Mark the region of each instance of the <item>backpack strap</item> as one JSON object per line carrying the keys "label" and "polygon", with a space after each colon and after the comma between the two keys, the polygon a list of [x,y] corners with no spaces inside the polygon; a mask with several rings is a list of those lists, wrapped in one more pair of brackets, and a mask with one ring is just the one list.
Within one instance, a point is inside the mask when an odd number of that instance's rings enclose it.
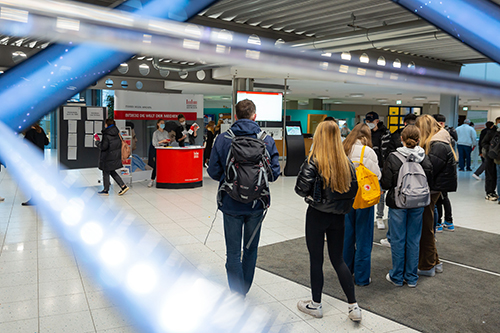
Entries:
{"label": "backpack strap", "polygon": [[267,133],[264,131],[262,131],[258,133],[256,138],[260,140],[264,140],[267,136]]}
{"label": "backpack strap", "polygon": [[399,158],[402,163],[405,163],[407,160],[407,158],[399,152],[397,151],[393,153]]}
{"label": "backpack strap", "polygon": [[230,128],[229,130],[227,130],[225,135],[226,137],[227,138],[232,139],[236,137],[234,133]]}
{"label": "backpack strap", "polygon": [[363,165],[364,155],[366,146],[363,146],[362,148],[360,160],[359,164],[362,165]]}

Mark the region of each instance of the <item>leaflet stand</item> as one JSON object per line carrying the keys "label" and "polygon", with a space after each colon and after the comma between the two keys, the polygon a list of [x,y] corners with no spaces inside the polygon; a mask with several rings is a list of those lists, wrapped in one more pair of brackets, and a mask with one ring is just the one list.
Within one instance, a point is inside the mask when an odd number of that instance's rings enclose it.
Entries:
{"label": "leaflet stand", "polygon": [[283,172],[285,176],[297,176],[300,170],[300,168],[305,159],[306,154],[305,149],[304,139],[302,134],[301,123],[300,121],[287,121],[286,124],[285,138],[286,148],[286,164]]}

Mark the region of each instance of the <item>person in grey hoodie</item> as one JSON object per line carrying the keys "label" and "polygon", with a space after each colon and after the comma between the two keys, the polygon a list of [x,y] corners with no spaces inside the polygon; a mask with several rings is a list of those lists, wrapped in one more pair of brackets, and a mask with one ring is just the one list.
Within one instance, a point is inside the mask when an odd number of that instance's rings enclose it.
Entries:
{"label": "person in grey hoodie", "polygon": [[414,161],[420,163],[425,173],[428,180],[432,180],[433,165],[422,147],[418,146],[420,139],[420,131],[415,125],[407,125],[401,133],[401,139],[403,143],[403,147],[397,148],[396,152],[391,153],[387,158],[384,165],[380,182],[382,189],[387,191],[386,203],[389,208],[389,222],[391,226],[391,245],[392,261],[393,267],[386,276],[387,280],[394,285],[400,287],[406,282],[409,287],[416,287],[418,279],[419,247],[422,229],[424,207],[407,209],[398,208],[395,202],[395,188],[397,184],[400,169],[403,163],[396,154],[399,153],[408,159],[408,155]]}

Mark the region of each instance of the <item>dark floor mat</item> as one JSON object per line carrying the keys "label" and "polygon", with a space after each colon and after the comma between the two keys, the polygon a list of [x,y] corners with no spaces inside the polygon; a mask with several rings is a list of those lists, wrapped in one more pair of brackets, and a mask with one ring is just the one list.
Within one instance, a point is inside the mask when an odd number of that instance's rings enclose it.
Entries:
{"label": "dark floor mat", "polygon": [[[384,279],[391,267],[391,253],[389,248],[374,245],[372,256],[372,283],[365,287],[356,287],[356,296],[361,307],[387,318],[423,332],[500,332],[500,277],[490,274],[451,264],[444,263],[444,272],[432,278],[420,277],[417,288],[411,289],[405,286],[401,288],[395,287]],[[500,235],[460,228],[453,233],[438,234],[438,252],[443,259],[495,272],[500,272]],[[259,248],[259,254],[257,266],[265,270],[309,287],[309,260],[304,237]],[[326,261],[324,267],[325,280],[324,293],[346,301],[330,262]],[[385,236],[385,232],[376,230],[374,239],[378,241]]]}

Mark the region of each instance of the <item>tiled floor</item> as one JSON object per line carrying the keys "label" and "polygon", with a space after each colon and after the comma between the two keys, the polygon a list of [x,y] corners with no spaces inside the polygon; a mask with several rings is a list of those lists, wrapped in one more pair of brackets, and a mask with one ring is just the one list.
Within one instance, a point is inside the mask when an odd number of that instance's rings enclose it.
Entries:
{"label": "tiled floor", "polygon": [[[22,207],[20,203],[26,199],[5,170],[0,175],[0,195],[7,199],[0,206],[0,332],[134,332],[127,320],[121,316],[118,309],[106,299],[99,285],[94,284],[80,267],[79,262],[71,250],[51,229],[33,207]],[[190,190],[162,190],[154,188],[147,188],[146,183],[134,183],[133,188],[122,198],[113,193],[106,199],[119,209],[124,209],[137,215],[137,222],[155,230],[167,239],[190,262],[207,277],[222,284],[227,285],[224,266],[225,250],[220,212],[206,246],[203,244],[216,210],[215,197],[217,184],[205,177],[204,187]],[[328,296],[324,296],[324,319],[315,319],[299,312],[296,307],[297,300],[310,298],[309,289],[257,268],[255,282],[247,298],[248,302],[265,305],[270,313],[276,314],[280,323],[273,330],[285,330],[296,332],[368,331],[373,332],[409,332],[413,330],[364,310],[362,324],[354,324],[346,317],[347,304]],[[260,246],[304,236],[304,216],[306,205],[293,191],[295,178],[281,178],[272,185],[272,206],[263,225]],[[456,225],[497,233],[500,233],[500,226],[497,222],[500,205],[484,200],[483,189],[485,183],[470,179],[470,173],[461,173],[459,192],[451,195]],[[92,186],[98,189],[99,171],[94,169],[66,171],[76,177],[82,186]],[[372,279],[384,279],[374,275]],[[363,299],[358,302],[363,308]]]}

